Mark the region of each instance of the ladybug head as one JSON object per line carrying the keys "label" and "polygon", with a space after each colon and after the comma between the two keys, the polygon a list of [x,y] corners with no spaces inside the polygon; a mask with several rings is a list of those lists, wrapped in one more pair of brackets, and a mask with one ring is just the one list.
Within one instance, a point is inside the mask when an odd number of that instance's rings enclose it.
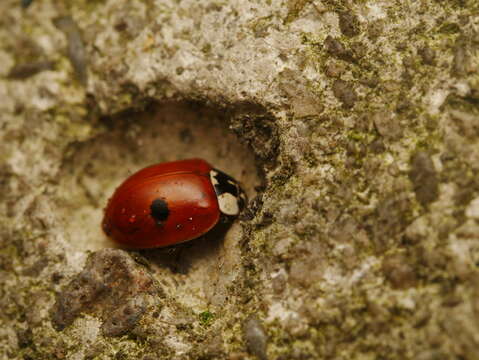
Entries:
{"label": "ladybug head", "polygon": [[210,178],[216,193],[220,210],[222,214],[229,216],[238,216],[245,206],[247,201],[246,193],[242,189],[237,181],[228,175],[221,171],[213,168],[210,172]]}

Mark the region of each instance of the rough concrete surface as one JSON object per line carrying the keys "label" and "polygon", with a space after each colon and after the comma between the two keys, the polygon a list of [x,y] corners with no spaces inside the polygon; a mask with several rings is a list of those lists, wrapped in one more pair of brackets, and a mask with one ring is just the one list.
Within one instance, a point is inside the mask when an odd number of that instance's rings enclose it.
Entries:
{"label": "rough concrete surface", "polygon": [[[420,360],[479,359],[479,3],[475,0],[280,0],[258,1],[236,0],[4,0],[0,1],[0,317],[0,359],[142,359],[416,359]],[[200,156],[241,181],[250,199],[248,208],[231,227],[221,227],[196,240],[173,248],[144,251],[117,249],[101,232],[102,211],[110,194],[127,175],[151,163]]]}

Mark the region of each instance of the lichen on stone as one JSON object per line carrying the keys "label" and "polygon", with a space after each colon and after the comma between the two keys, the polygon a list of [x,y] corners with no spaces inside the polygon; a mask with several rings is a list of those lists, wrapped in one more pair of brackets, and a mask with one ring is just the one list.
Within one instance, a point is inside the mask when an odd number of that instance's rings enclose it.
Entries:
{"label": "lichen on stone", "polygon": [[[479,160],[478,133],[479,99],[477,1],[345,1],[274,0],[262,2],[204,1],[102,1],[2,0],[0,36],[0,112],[0,358],[17,359],[361,359],[476,359],[478,344],[478,236]],[[250,197],[249,207],[231,227],[220,227],[199,240],[171,249],[134,252],[113,248],[100,229],[102,210],[114,188],[130,173],[148,164],[188,157],[204,157],[242,182]],[[54,19],[70,19],[68,31],[56,28]]]}

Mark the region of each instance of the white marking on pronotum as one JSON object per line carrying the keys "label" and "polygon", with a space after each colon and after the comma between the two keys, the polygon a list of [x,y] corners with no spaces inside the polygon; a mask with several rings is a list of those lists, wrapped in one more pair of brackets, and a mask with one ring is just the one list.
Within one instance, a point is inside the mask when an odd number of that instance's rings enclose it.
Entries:
{"label": "white marking on pronotum", "polygon": [[210,172],[210,179],[213,185],[218,185],[219,183],[216,177],[219,174],[216,171],[212,170]]}
{"label": "white marking on pronotum", "polygon": [[[220,211],[224,214],[231,216],[235,216],[239,214],[240,210],[237,197],[230,193],[224,193],[217,196]],[[210,173],[210,179],[214,187],[215,186],[220,184],[217,178],[218,172],[211,170]],[[237,188],[237,184],[232,181],[228,180],[229,183]]]}
{"label": "white marking on pronotum", "polygon": [[217,197],[219,206],[221,212],[227,215],[233,216],[239,214],[239,207],[237,199],[235,196],[229,193],[223,193]]}

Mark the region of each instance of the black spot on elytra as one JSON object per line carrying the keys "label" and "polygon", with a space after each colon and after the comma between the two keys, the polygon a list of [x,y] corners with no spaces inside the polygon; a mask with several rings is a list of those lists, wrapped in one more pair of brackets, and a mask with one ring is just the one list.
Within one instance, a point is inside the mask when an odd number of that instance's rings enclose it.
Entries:
{"label": "black spot on elytra", "polygon": [[168,217],[170,212],[168,208],[168,205],[166,201],[162,199],[154,199],[150,206],[151,215],[154,219],[158,225],[162,225],[163,222],[167,220]]}

